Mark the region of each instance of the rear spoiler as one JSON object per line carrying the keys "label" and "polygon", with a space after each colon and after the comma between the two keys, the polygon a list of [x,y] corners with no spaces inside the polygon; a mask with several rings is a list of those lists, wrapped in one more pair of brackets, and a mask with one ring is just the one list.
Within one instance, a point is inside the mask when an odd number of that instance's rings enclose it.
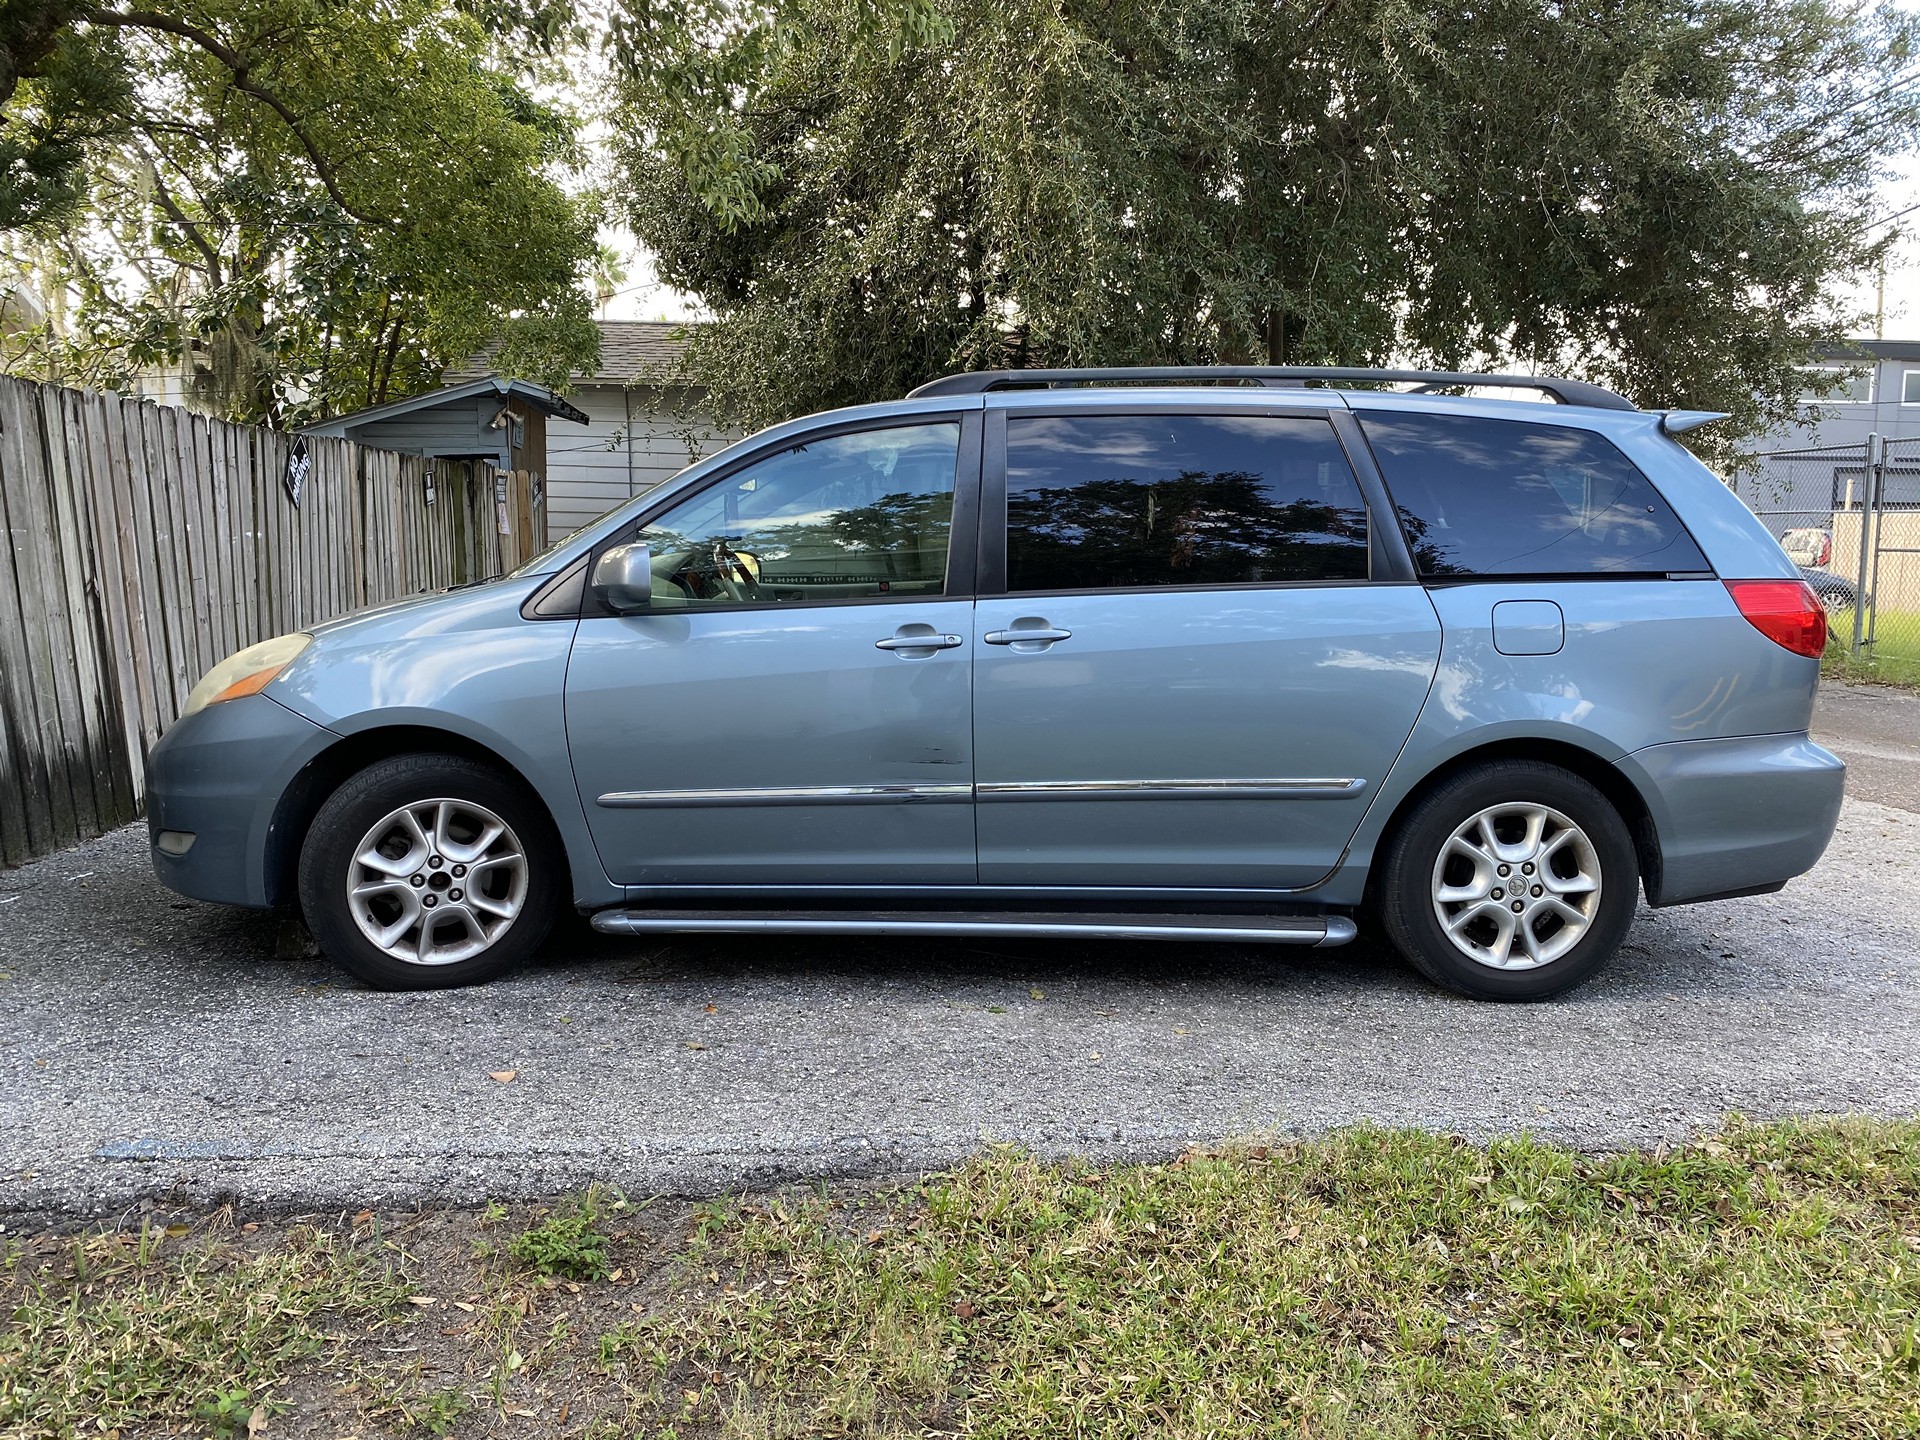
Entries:
{"label": "rear spoiler", "polygon": [[1676,435],[1696,429],[1715,421],[1731,418],[1727,412],[1709,412],[1685,410],[1671,410],[1663,413],[1660,418],[1660,427],[1667,435]]}

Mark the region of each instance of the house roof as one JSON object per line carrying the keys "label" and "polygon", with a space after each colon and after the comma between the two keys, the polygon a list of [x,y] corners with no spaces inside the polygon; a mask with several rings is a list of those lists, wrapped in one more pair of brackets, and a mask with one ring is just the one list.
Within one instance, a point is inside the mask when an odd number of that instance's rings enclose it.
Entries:
{"label": "house roof", "polygon": [[372,424],[448,404],[492,394],[504,399],[518,399],[550,416],[588,425],[590,417],[545,387],[489,374],[458,384],[332,418],[303,428],[299,433],[347,439],[350,432]]}
{"label": "house roof", "polygon": [[[572,385],[627,385],[639,382],[658,382],[676,373],[693,323],[687,322],[597,320],[596,325],[600,333],[600,361],[595,371],[574,371],[569,378]],[[443,377],[449,384],[492,374],[497,344],[489,346],[458,367],[450,367]]]}
{"label": "house roof", "polygon": [[1920,360],[1920,340],[1851,339],[1841,346],[1824,351],[1824,358],[1835,361],[1844,360]]}

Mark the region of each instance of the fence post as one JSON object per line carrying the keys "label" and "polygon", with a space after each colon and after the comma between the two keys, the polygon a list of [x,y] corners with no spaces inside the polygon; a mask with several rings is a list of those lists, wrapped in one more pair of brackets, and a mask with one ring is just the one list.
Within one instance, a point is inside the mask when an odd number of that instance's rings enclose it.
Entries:
{"label": "fence post", "polygon": [[1854,608],[1854,629],[1852,654],[1855,659],[1860,658],[1869,634],[1866,624],[1866,612],[1869,601],[1869,574],[1873,553],[1870,533],[1876,497],[1880,490],[1879,473],[1884,461],[1884,436],[1872,432],[1866,439],[1863,462],[1857,599]]}

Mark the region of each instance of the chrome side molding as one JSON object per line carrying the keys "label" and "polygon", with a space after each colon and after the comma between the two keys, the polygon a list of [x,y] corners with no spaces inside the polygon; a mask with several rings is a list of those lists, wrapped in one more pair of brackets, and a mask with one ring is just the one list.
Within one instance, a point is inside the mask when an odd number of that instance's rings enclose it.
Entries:
{"label": "chrome side molding", "polygon": [[1205,779],[1009,782],[985,782],[975,785],[976,798],[983,801],[1067,799],[1072,800],[1232,799],[1284,798],[1295,799],[1343,798],[1361,792],[1368,782],[1357,778],[1274,778],[1266,779]]}
{"label": "chrome side molding", "polygon": [[1198,941],[1331,947],[1349,943],[1357,933],[1355,922],[1346,916],[1175,915],[1005,912],[875,911],[781,911],[645,910],[624,908],[600,911],[591,918],[595,930],[610,934],[705,933],[861,934],[927,936],[1059,937],[1080,939]]}
{"label": "chrome side molding", "polygon": [[945,785],[928,784],[663,790],[612,792],[597,797],[600,807],[615,809],[724,807],[738,805],[770,806],[970,803],[973,787],[965,783]]}
{"label": "chrome side molding", "polygon": [[769,806],[995,802],[1041,800],[1272,799],[1328,799],[1350,797],[1364,790],[1368,782],[1358,778],[1276,778],[1010,782],[970,784],[881,784],[877,785],[614,791],[597,797],[597,805],[610,809]]}

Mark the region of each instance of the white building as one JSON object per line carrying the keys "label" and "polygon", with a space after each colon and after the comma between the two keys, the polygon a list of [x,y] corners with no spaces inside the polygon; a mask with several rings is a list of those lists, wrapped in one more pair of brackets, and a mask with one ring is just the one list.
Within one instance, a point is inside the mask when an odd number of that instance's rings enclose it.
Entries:
{"label": "white building", "polygon": [[[555,540],[631,496],[654,487],[696,459],[730,442],[736,435],[719,431],[707,417],[699,389],[669,382],[677,374],[686,326],[676,322],[600,320],[601,352],[598,370],[573,375],[565,399],[586,415],[588,424],[556,426],[548,434],[545,477],[548,535]],[[472,367],[446,375],[449,384],[481,377],[488,372]]]}

